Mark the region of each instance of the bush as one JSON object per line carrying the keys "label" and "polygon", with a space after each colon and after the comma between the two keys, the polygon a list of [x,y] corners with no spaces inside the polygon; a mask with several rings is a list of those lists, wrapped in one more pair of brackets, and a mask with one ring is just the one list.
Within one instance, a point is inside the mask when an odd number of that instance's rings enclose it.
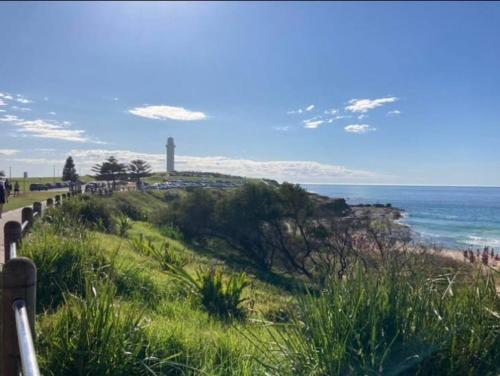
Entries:
{"label": "bush", "polygon": [[187,264],[187,258],[178,251],[173,248],[169,242],[165,241],[159,245],[157,245],[151,240],[146,240],[141,236],[131,240],[130,242],[131,246],[135,251],[151,257],[158,261],[162,269],[169,270],[173,267],[181,267],[181,268]]}
{"label": "bush", "polygon": [[221,268],[217,267],[213,267],[207,270],[199,270],[195,279],[187,271],[182,268],[170,267],[171,275],[177,279],[200,299],[201,303],[208,313],[222,319],[241,319],[245,317],[245,311],[241,304],[248,299],[242,297],[244,289],[250,285],[250,283],[245,273],[240,274],[235,276],[231,275],[225,279]]}
{"label": "bush", "polygon": [[88,228],[102,231],[110,233],[113,233],[115,228],[115,222],[113,213],[113,209],[109,202],[102,198],[94,197],[84,197],[86,198],[69,200],[65,201],[60,207],[54,210],[59,211],[63,214],[61,215],[76,219]]}
{"label": "bush", "polygon": [[123,215],[118,218],[117,225],[117,232],[120,237],[124,238],[126,237],[128,232],[132,227],[129,218]]}
{"label": "bush", "polygon": [[31,259],[37,265],[37,311],[57,308],[63,301],[63,296],[65,292],[79,295],[83,295],[87,278],[103,272],[106,263],[97,244],[88,236],[84,239],[71,237],[62,237],[49,232],[39,232],[23,244],[21,251],[22,255]]}
{"label": "bush", "polygon": [[136,310],[114,303],[115,289],[109,284],[93,286],[87,283],[85,298],[68,295],[65,296],[66,303],[53,317],[47,318],[41,323],[40,334],[38,342],[40,365],[46,375],[136,375],[149,374],[146,365],[150,362],[147,358],[147,339],[141,326],[141,316]]}

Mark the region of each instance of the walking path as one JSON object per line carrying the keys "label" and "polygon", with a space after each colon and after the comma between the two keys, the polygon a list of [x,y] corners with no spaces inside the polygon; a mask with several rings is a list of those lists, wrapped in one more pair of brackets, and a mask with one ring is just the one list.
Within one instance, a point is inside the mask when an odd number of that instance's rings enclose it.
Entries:
{"label": "walking path", "polygon": [[[21,213],[23,208],[19,208],[13,210],[2,213],[2,218],[0,218],[0,264],[3,264],[5,259],[4,256],[4,228],[5,224],[9,221],[14,221],[21,222]],[[42,201],[42,213],[46,206],[46,201]]]}

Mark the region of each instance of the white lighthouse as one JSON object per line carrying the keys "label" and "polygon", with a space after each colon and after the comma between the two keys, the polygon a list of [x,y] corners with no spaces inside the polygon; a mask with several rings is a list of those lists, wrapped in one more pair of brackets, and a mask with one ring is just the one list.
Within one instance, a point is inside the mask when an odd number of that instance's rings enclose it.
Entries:
{"label": "white lighthouse", "polygon": [[167,141],[166,148],[166,165],[167,173],[170,173],[174,171],[174,166],[175,146],[173,137],[169,137]]}

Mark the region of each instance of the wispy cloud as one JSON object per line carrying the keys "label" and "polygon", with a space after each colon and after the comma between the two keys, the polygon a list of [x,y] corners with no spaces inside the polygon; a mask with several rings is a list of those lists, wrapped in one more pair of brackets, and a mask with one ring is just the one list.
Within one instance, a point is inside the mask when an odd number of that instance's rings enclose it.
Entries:
{"label": "wispy cloud", "polygon": [[0,92],[0,105],[3,105],[1,104],[2,102],[4,106],[5,102],[1,100],[4,99],[2,100],[14,101],[23,104],[28,104],[33,102],[33,101],[20,94],[18,94],[15,96],[11,94],[7,93],[4,93]]}
{"label": "wispy cloud", "polygon": [[287,114],[303,114],[303,113],[312,111],[315,107],[315,106],[316,105],[312,104],[308,106],[302,109],[303,108],[300,108],[296,110],[292,110],[287,112]]}
{"label": "wispy cloud", "polygon": [[305,120],[303,121],[305,125],[304,127],[310,129],[315,129],[325,122],[323,121],[325,120],[308,119],[310,120]]}
{"label": "wispy cloud", "polygon": [[5,156],[11,156],[16,154],[20,151],[16,149],[0,149],[0,155]]}
{"label": "wispy cloud", "polygon": [[10,109],[16,111],[23,112],[27,112],[31,111],[31,108],[22,107],[16,106],[11,106]]}
{"label": "wispy cloud", "polygon": [[49,115],[56,115],[56,112],[50,111],[52,112],[48,112]]}
{"label": "wispy cloud", "polygon": [[334,115],[338,113],[339,111],[338,109],[332,108],[333,109],[328,109],[324,111],[324,114],[330,115]]}
{"label": "wispy cloud", "polygon": [[[324,164],[313,161],[259,161],[218,156],[199,157],[195,156],[181,156],[176,156],[176,169],[183,171],[197,171],[216,172],[258,178],[269,178],[281,181],[306,182],[348,182],[370,181],[381,176],[373,172],[349,169],[343,166],[330,164]],[[114,150],[94,149],[92,150],[71,150],[68,154],[73,156],[77,165],[86,169],[112,155],[125,162],[135,159],[143,159],[149,162],[155,171],[163,171],[165,163],[165,154],[143,153],[126,150]]]}
{"label": "wispy cloud", "polygon": [[166,119],[185,121],[190,121],[203,120],[207,118],[206,114],[202,112],[191,111],[186,109],[182,107],[178,107],[163,105],[158,105],[154,106],[137,107],[129,110],[129,113],[138,116],[151,119],[160,120],[168,120]]}
{"label": "wispy cloud", "polygon": [[50,120],[50,121],[41,119],[29,120],[17,117],[18,116],[8,114],[0,117],[0,121],[11,125],[17,127],[17,132],[39,138],[54,139],[77,142],[96,142],[100,143],[100,141],[93,141],[87,137],[84,130],[70,128],[71,124],[69,121],[61,122]]}
{"label": "wispy cloud", "polygon": [[0,91],[0,98],[2,98],[6,100],[12,100],[13,98],[10,94],[6,93],[1,93]]}
{"label": "wispy cloud", "polygon": [[28,99],[23,96],[19,94],[13,99],[19,103],[26,104],[32,103],[33,101]]}
{"label": "wispy cloud", "polygon": [[384,104],[396,102],[399,99],[396,97],[383,97],[385,98],[373,99],[353,99],[349,101],[349,105],[345,107],[345,110],[351,112],[359,112],[364,113],[368,111],[384,105]]}
{"label": "wispy cloud", "polygon": [[0,106],[4,106],[7,104],[2,100],[4,99],[0,98]]}
{"label": "wispy cloud", "polygon": [[373,128],[366,124],[352,124],[344,127],[345,131],[351,133],[356,133],[361,134],[366,133],[370,131],[375,131],[376,129],[377,128]]}
{"label": "wispy cloud", "polygon": [[276,126],[272,128],[274,129],[274,130],[282,132],[285,132],[289,130],[289,126]]}
{"label": "wispy cloud", "polygon": [[401,111],[399,110],[391,110],[393,111],[388,111],[386,115],[389,116],[393,116],[402,114],[401,113]]}

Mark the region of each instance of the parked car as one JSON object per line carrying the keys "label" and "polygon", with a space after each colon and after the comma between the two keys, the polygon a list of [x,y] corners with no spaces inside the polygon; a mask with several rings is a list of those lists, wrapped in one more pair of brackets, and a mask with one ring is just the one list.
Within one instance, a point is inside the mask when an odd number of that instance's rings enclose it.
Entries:
{"label": "parked car", "polygon": [[36,183],[38,184],[31,184],[29,187],[30,191],[43,191],[48,190],[48,188],[46,184],[40,184]]}

